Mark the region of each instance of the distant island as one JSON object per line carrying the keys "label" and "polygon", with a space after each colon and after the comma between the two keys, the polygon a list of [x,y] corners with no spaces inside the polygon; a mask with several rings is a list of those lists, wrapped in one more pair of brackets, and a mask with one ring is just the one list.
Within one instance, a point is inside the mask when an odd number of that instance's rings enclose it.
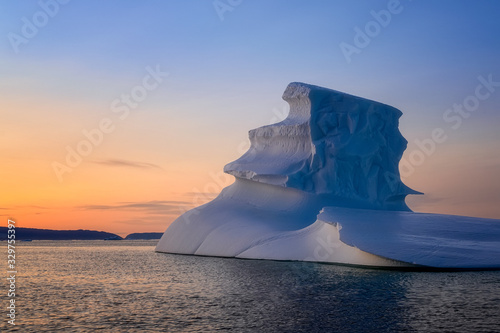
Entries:
{"label": "distant island", "polygon": [[[93,240],[116,239],[122,239],[121,237],[115,234],[107,232],[90,230],[51,230],[47,229],[25,228],[20,227],[15,229],[16,240]],[[0,240],[7,240],[8,228],[6,227],[0,227]]]}
{"label": "distant island", "polygon": [[[88,230],[84,230],[80,229],[76,230],[53,230],[47,229],[25,228],[20,227],[15,229],[16,240],[96,240],[121,240],[125,239],[116,234],[102,231]],[[130,234],[125,237],[126,240],[151,240],[160,239],[163,233],[148,232],[150,233],[134,233]],[[7,240],[8,231],[8,227],[0,227],[0,241],[4,241]]]}
{"label": "distant island", "polygon": [[163,233],[159,232],[152,232],[148,233],[134,233],[130,234],[125,237],[126,240],[152,240],[159,239],[162,237]]}

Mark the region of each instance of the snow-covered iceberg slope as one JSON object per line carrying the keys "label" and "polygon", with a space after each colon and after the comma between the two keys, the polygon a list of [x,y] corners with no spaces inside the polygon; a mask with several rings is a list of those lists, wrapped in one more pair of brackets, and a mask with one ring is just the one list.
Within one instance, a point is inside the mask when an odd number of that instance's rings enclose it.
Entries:
{"label": "snow-covered iceberg slope", "polygon": [[407,194],[419,194],[403,184],[399,176],[398,165],[407,144],[398,129],[398,120],[402,113],[393,107],[336,91],[301,83],[290,83],[282,97],[290,104],[290,113],[284,121],[250,131],[251,148],[241,158],[225,166],[224,171],[236,177],[235,183],[225,189],[211,202],[186,212],[171,224],[157,245],[159,252],[260,259],[313,261],[372,266],[399,267],[427,266],[441,268],[500,268],[500,221],[411,212],[404,200]]}
{"label": "snow-covered iceberg slope", "polygon": [[469,269],[476,268],[495,268],[500,269],[500,220],[485,219],[459,216],[395,211],[381,211],[328,207],[318,216],[318,220],[336,224],[340,229],[340,240],[346,244],[377,255],[423,266],[454,269],[463,268]]}

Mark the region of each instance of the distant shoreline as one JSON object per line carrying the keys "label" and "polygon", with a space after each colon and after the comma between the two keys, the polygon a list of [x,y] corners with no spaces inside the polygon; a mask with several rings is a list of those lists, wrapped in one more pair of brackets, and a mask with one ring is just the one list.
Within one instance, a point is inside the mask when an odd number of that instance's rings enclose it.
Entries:
{"label": "distant shoreline", "polygon": [[[19,241],[40,240],[124,240],[122,239],[131,240],[137,239],[138,240],[160,239],[163,233],[133,233],[128,235],[124,238],[116,234],[102,231],[88,230],[84,230],[80,229],[76,230],[53,230],[49,229],[23,228],[16,228],[15,239]],[[7,240],[8,231],[8,227],[0,227],[0,241]]]}

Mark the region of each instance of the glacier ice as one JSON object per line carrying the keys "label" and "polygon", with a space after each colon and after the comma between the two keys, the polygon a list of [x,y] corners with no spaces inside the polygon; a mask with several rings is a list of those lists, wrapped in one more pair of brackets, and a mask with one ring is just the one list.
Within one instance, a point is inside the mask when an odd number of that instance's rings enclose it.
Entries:
{"label": "glacier ice", "polygon": [[184,213],[169,226],[156,247],[158,252],[257,259],[295,260],[384,267],[425,267],[459,269],[500,268],[500,220],[471,218],[447,215],[413,213],[404,202],[408,194],[421,194],[403,184],[400,179],[398,165],[407,144],[397,126],[402,112],[388,105],[317,86],[295,82],[288,85],[282,98],[290,104],[289,117],[278,123],[249,131],[251,147],[244,155],[224,167],[225,172],[235,177],[235,182],[224,189],[213,201]]}

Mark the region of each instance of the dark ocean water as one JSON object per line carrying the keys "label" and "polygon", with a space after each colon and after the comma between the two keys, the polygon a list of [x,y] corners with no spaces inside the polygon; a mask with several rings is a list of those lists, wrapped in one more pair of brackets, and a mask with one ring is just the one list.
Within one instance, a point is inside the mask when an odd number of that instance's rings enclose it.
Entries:
{"label": "dark ocean water", "polygon": [[[364,269],[312,263],[261,261],[162,254],[154,252],[155,242],[147,241],[36,241],[18,244],[16,255],[17,263],[16,326],[7,325],[7,284],[4,278],[0,298],[3,310],[1,332],[211,332],[224,331],[247,332],[500,332],[500,272],[401,272]],[[6,255],[6,242],[0,242]]]}

